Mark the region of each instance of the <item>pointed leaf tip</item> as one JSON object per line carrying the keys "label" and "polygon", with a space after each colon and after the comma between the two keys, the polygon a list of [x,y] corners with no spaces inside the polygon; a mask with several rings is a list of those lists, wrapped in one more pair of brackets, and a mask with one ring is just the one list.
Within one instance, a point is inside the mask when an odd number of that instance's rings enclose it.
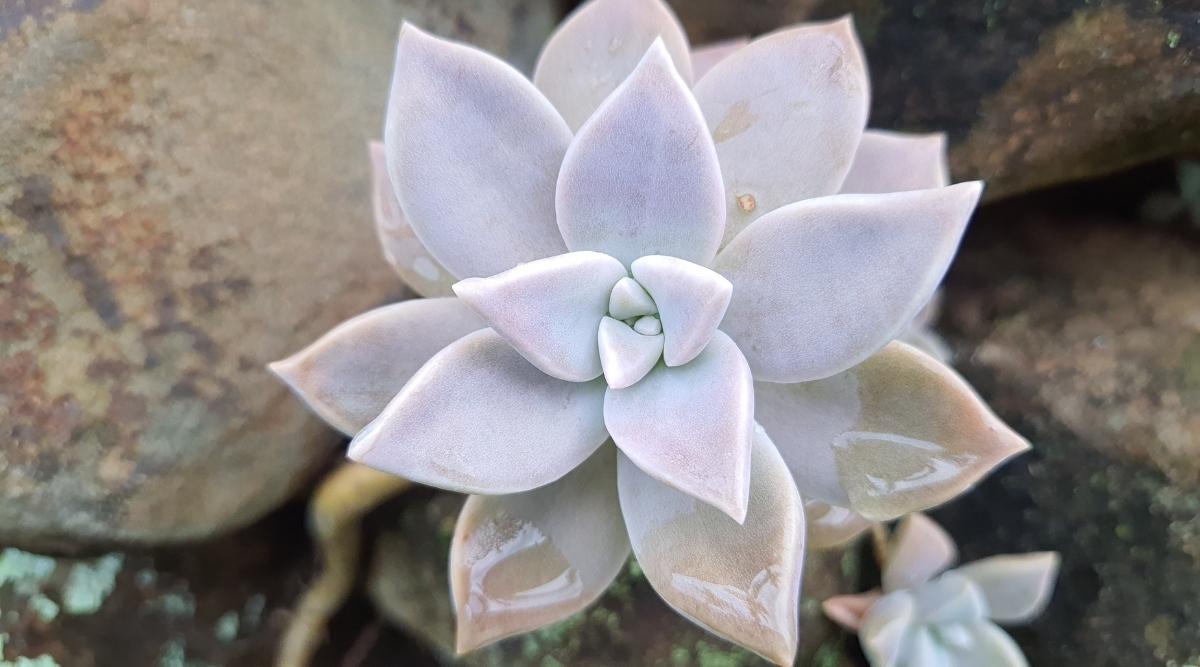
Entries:
{"label": "pointed leaf tip", "polygon": [[614,89],[623,82],[643,58],[649,46],[660,39],[684,81],[692,81],[688,41],[682,27],[669,6],[660,0],[593,0],[583,3],[563,21],[547,41],[538,60],[532,80],[560,111],[573,131],[581,127]]}
{"label": "pointed leaf tip", "polygon": [[459,517],[451,545],[450,562],[451,589],[457,618],[456,651],[461,654],[517,633],[532,631],[558,621],[589,606],[607,588],[627,560],[630,549],[617,497],[616,451],[610,442],[561,480],[528,492],[502,496],[470,496]]}
{"label": "pointed leaf tip", "polygon": [[614,441],[627,457],[652,477],[721,510],[738,522],[744,520],[750,489],[751,450],[754,428],[754,396],[750,373],[741,354],[727,336],[718,331],[706,349],[690,363],[675,367],[658,366],[636,384],[624,389],[608,389],[605,399],[605,422]]}
{"label": "pointed leaf tip", "polygon": [[315,413],[339,431],[352,436],[378,415],[421,366],[444,347],[463,336],[484,326],[483,322],[464,304],[454,297],[410,300],[374,309],[344,322],[298,353],[267,366]]}
{"label": "pointed leaf tip", "polygon": [[517,70],[479,49],[438,38],[408,26],[401,29],[384,133],[389,173],[409,225],[433,257],[456,277],[492,276],[523,262],[561,253],[564,248],[553,214],[554,187],[562,157],[571,138],[570,130],[551,104]]}
{"label": "pointed leaf tip", "polygon": [[686,618],[783,666],[793,663],[798,642],[798,617],[804,545],[804,517],[800,497],[785,467],[764,431],[756,428],[749,511],[740,525],[718,510],[657,482],[622,454],[618,469],[619,496],[633,548],[648,581],[663,599]]}
{"label": "pointed leaf tip", "polygon": [[668,255],[706,266],[712,258],[723,234],[725,213],[717,154],[695,99],[657,41],[629,76],[580,128],[566,153],[558,179],[555,203],[559,227],[568,248],[575,250],[595,250],[614,256],[627,266],[642,255]]}

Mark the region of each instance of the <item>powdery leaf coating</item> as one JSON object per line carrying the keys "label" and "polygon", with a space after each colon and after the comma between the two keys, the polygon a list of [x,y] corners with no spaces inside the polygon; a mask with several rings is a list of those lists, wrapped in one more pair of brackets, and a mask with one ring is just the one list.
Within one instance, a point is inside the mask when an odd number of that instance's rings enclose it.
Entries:
{"label": "powdery leaf coating", "polygon": [[942,527],[923,514],[913,513],[904,518],[891,542],[886,566],[882,574],[882,582],[885,592],[914,587],[925,583],[952,565],[957,557],[957,549],[952,539]]}
{"label": "powdery leaf coating", "polygon": [[1040,552],[1028,554],[997,556],[973,562],[955,571],[975,583],[986,598],[992,619],[1004,623],[1026,623],[1040,614],[1050,600],[1059,569],[1060,557],[1056,552]]}
{"label": "powdery leaf coating", "polygon": [[950,658],[934,637],[930,628],[926,627],[916,627],[912,631],[908,639],[907,655],[908,659],[904,664],[918,665],[922,667],[955,667]]}
{"label": "powdery leaf coating", "polygon": [[945,133],[909,134],[878,130],[865,130],[851,166],[839,191],[846,194],[861,193],[865,194],[899,192],[944,187],[950,183],[946,152],[946,137]]}
{"label": "powdery leaf coating", "polygon": [[802,200],[836,193],[848,171],[867,119],[869,87],[863,56],[851,21],[847,18],[828,23],[812,23],[762,36],[717,63],[693,88],[712,135],[720,161],[728,210],[724,240],[726,244],[751,222],[778,208]]}
{"label": "powdery leaf coating", "polygon": [[561,113],[572,130],[577,130],[636,67],[646,51],[656,39],[661,39],[682,79],[690,84],[692,77],[688,42],[682,27],[669,7],[659,0],[591,0],[584,3],[564,20],[546,43],[536,65],[533,81]]}
{"label": "powdery leaf coating", "polygon": [[493,495],[526,491],[555,481],[588,458],[607,439],[602,416],[604,382],[572,383],[549,377],[526,361],[498,333],[486,328],[459,339],[431,358],[388,405],[383,413],[357,435],[350,445],[349,457],[357,462],[428,485],[459,492]]}
{"label": "powdery leaf coating", "polygon": [[616,448],[606,444],[584,463],[558,481],[532,491],[507,496],[469,496],[456,524],[450,555],[451,586],[457,617],[457,651],[462,653],[517,633],[530,631],[561,620],[591,604],[606,589],[627,561],[630,550],[617,496]]}
{"label": "powdery leaf coating", "polygon": [[617,319],[622,320],[653,314],[657,312],[657,307],[653,300],[643,287],[632,278],[627,276],[620,279],[614,286],[609,298],[609,315]]}
{"label": "powdery leaf coating", "polygon": [[[863,363],[837,376],[814,382],[794,384],[755,383],[757,418],[771,435],[794,474],[802,494],[852,509],[870,520],[883,521],[941,504],[961,493],[1002,462],[1030,448],[1027,442],[995,416],[964,380],[946,365],[903,343],[894,342]],[[845,499],[828,497],[840,488]],[[828,476],[836,473],[836,486]]]}
{"label": "powdery leaf coating", "polygon": [[612,255],[628,265],[642,255],[665,254],[703,265],[710,263],[723,234],[725,217],[720,169],[716,153],[695,100],[672,64],[661,39],[652,45],[629,78],[624,81],[580,129],[564,156],[555,199],[559,227],[570,250],[594,250]]}
{"label": "powdery leaf coating", "polygon": [[271,364],[269,369],[286,382],[311,410],[339,431],[352,436],[378,415],[416,372],[443,347],[486,325],[472,310],[456,298],[443,298],[411,300],[371,310],[340,324],[303,350],[288,358]]}
{"label": "powdery leaf coating", "polygon": [[850,499],[841,484],[833,445],[846,433],[853,431],[861,409],[857,383],[851,374],[846,378],[839,376],[816,382],[789,384],[755,382],[755,418],[772,438],[792,473],[798,488],[806,499],[821,501],[832,506],[849,507]]}
{"label": "powdery leaf coating", "polygon": [[716,634],[743,645],[779,665],[792,665],[797,645],[797,622],[805,531],[802,503],[788,472],[764,431],[755,429],[753,470],[748,514],[742,524],[702,502],[658,483],[622,454],[619,458],[618,476],[620,499],[634,552],[649,582],[666,602],[678,612]]}
{"label": "powdery leaf coating", "polygon": [[910,589],[917,607],[917,614],[923,624],[934,625],[973,622],[985,619],[988,615],[987,603],[978,587],[957,572],[951,570],[932,580]]}
{"label": "powdery leaf coating", "polygon": [[656,335],[645,335],[634,330],[624,323],[610,317],[604,317],[599,326],[598,339],[600,359],[608,386],[613,389],[623,389],[636,383],[647,375],[662,356],[664,345],[664,336],[660,333]]}
{"label": "powdery leaf coating", "polygon": [[728,337],[718,332],[704,352],[690,363],[676,367],[659,366],[638,383],[624,389],[608,389],[604,409],[605,422],[615,442],[628,458],[657,480],[714,506],[740,523],[745,517],[750,484],[750,461],[754,427],[754,396],[750,373],[740,352]]}
{"label": "powdery leaf coating", "polygon": [[953,667],[1028,667],[1028,662],[1015,641],[1002,629],[990,622],[981,622],[964,628],[967,640],[962,647],[949,646],[947,652],[950,656],[949,664]]}
{"label": "powdery leaf coating", "polygon": [[856,537],[873,523],[847,508],[823,502],[815,499],[805,498],[804,503],[808,529],[807,542],[810,549],[829,549],[843,545]]}
{"label": "powdery leaf coating", "polygon": [[652,255],[639,258],[632,263],[631,270],[634,277],[650,294],[656,302],[665,337],[664,362],[669,366],[677,366],[689,362],[702,352],[717,330],[730,302],[733,286],[727,279],[712,270],[674,257]]}
{"label": "powdery leaf coating", "polygon": [[692,72],[694,78],[698,81],[719,62],[751,42],[748,37],[738,37],[717,42],[701,45],[694,48],[691,53]]}
{"label": "powdery leaf coating", "polygon": [[468,279],[454,285],[455,292],[523,356],[538,368],[552,377],[573,382],[593,380],[601,375],[601,365],[597,345],[597,327],[607,311],[613,286],[626,275],[625,267],[617,260],[601,253],[582,251],[568,253],[526,263],[494,276]]}
{"label": "powdery leaf coating", "polygon": [[482,51],[433,37],[407,24],[401,30],[385,130],[389,175],[409,224],[433,257],[458,277],[490,276],[524,262],[564,252],[554,217],[554,189],[560,163],[572,134],[549,102],[516,70]]}
{"label": "powdery leaf coating", "polygon": [[858,632],[859,639],[864,651],[873,667],[900,667],[898,661],[902,655],[911,629],[916,619],[917,608],[912,595],[907,591],[901,590],[884,595],[863,615]]}
{"label": "powdery leaf coating", "polygon": [[861,362],[895,337],[930,299],[950,264],[979,196],[982,184],[971,182],[932,190],[872,195],[839,195],[795,203],[761,218],[721,251],[713,266],[736,286],[722,329],[734,339],[746,355],[757,380],[777,382],[803,382],[827,377]]}
{"label": "powdery leaf coating", "polygon": [[376,231],[384,257],[406,284],[421,296],[429,297],[453,296],[451,286],[458,279],[436,260],[432,256],[416,236],[404,215],[387,172],[386,159],[386,150],[382,142],[373,141],[368,144],[372,174],[372,202]]}

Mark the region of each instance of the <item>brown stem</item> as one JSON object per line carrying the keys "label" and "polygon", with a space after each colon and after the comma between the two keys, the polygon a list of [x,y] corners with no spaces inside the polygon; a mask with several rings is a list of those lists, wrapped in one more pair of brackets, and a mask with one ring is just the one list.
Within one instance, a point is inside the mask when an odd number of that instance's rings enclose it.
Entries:
{"label": "brown stem", "polygon": [[872,524],[871,528],[872,542],[874,554],[881,573],[886,568],[890,552],[889,545],[890,537],[889,530],[886,524],[880,522]]}
{"label": "brown stem", "polygon": [[361,521],[369,511],[409,488],[412,484],[407,480],[347,461],[321,482],[310,503],[309,510],[309,529],[322,557],[322,568],[302,597],[281,642],[275,667],[307,667],[326,636],[327,624],[352,591],[357,574],[361,544]]}

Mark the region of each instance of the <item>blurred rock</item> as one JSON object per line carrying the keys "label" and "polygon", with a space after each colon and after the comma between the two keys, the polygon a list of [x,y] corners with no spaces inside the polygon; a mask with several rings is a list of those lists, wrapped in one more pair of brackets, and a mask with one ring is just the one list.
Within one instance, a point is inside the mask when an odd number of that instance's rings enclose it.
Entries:
{"label": "blurred rock", "polygon": [[189,539],[247,523],[287,498],[330,454],[338,440],[263,370],[264,363],[291,353],[341,320],[403,293],[376,246],[369,207],[366,141],[380,134],[395,38],[402,17],[502,52],[527,65],[557,16],[550,0],[503,2],[295,1],[27,0],[0,7],[0,335],[0,543],[48,550],[115,541],[144,542]]}
{"label": "blurred rock", "polygon": [[9,548],[0,550],[0,658],[0,664],[56,667],[127,665],[254,667],[270,664],[278,637],[288,620],[288,608],[311,569],[311,554],[307,551],[298,512],[211,543],[184,548],[109,553],[91,559],[51,558]]}
{"label": "blurred rock", "polygon": [[[1048,217],[1016,202],[983,212],[948,278],[943,330],[959,350],[960,369],[998,412],[1033,442],[1034,451],[1012,462],[973,492],[935,514],[961,543],[964,561],[999,553],[1054,549],[1063,553],[1063,570],[1051,608],[1032,626],[1015,632],[1034,665],[1180,665],[1200,663],[1200,239],[1075,212]],[[1078,193],[1066,202],[1081,209],[1088,194]]]}
{"label": "blurred rock", "polygon": [[1002,2],[961,2],[957,0],[789,0],[732,4],[723,0],[692,0],[674,3],[694,43],[768,31],[806,17],[825,19],[852,12],[868,54],[873,86],[872,126],[913,131],[945,130],[951,137],[951,164],[956,180],[986,178],[989,198],[997,198],[1058,183],[1094,177],[1153,160],[1200,151],[1200,5],[1194,2],[1147,2],[1131,0],[1010,0]]}
{"label": "blurred rock", "polygon": [[[430,645],[442,658],[444,664],[478,667],[536,667],[559,664],[574,667],[648,667],[652,665],[744,667],[765,667],[769,663],[710,634],[679,616],[657,597],[633,560],[601,599],[589,609],[558,624],[487,647],[457,660],[453,658],[454,617],[450,602],[447,574],[448,551],[462,497],[438,492],[428,503],[420,498],[405,500],[399,509],[382,512],[392,518],[382,525],[367,582],[370,597],[385,618]],[[820,614],[819,601],[833,594],[850,591],[848,582],[856,578],[857,552],[809,554],[806,564],[801,622],[801,644],[796,664],[835,667],[852,664],[842,657],[844,639]]]}

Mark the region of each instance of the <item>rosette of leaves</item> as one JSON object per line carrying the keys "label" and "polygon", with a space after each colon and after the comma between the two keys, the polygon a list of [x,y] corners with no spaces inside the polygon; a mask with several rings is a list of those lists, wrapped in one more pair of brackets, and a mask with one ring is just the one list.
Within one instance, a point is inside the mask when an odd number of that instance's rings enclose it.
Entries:
{"label": "rosette of leaves", "polygon": [[384,139],[377,148],[376,207],[386,256],[423,298],[383,307],[350,320],[273,369],[327,422],[351,436],[350,459],[424,484],[471,494],[458,523],[450,555],[460,651],[558,621],[596,600],[632,552],[661,597],[687,618],[780,664],[790,663],[796,649],[798,600],[806,531],[822,544],[847,539],[864,526],[947,501],[1028,444],[993,415],[963,380],[938,360],[897,340],[929,301],[953,256],[981,191],[979,182],[946,186],[943,139],[865,131],[869,82],[859,44],[849,19],[784,29],[707,58],[692,53],[674,15],[658,0],[593,0],[573,13],[548,41],[531,82],[491,55],[405,27],[401,31]]}

